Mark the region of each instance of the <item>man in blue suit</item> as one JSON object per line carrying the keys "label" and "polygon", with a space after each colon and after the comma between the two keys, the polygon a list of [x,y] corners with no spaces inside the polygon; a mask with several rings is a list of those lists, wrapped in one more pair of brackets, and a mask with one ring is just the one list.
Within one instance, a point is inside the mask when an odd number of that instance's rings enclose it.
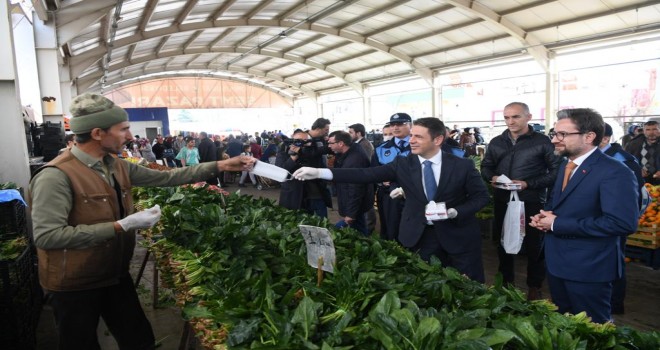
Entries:
{"label": "man in blue suit", "polygon": [[622,163],[597,150],[604,133],[604,123],[600,114],[592,109],[580,108],[559,111],[554,130],[550,135],[557,155],[569,158],[560,166],[559,173],[546,208],[532,218],[531,225],[546,232],[544,243],[548,282],[552,299],[561,313],[569,312],[575,314],[584,311],[598,324],[611,321],[611,298],[613,281],[621,276],[624,263],[620,238],[636,230],[639,212],[637,180],[631,171]]}
{"label": "man in blue suit", "polygon": [[[489,200],[488,192],[472,160],[440,151],[446,132],[444,124],[438,118],[421,118],[414,121],[410,136],[411,155],[395,157],[390,163],[372,168],[332,169],[300,168],[292,176],[299,180],[311,180],[320,178],[337,182],[362,183],[371,183],[394,181],[402,188],[406,198],[403,208],[398,237],[401,244],[427,261],[433,256],[437,256],[444,266],[452,267],[476,281],[484,282],[484,276],[481,252],[481,240],[479,224],[474,214],[487,204]],[[427,216],[430,201],[445,203],[447,216],[440,220]]]}

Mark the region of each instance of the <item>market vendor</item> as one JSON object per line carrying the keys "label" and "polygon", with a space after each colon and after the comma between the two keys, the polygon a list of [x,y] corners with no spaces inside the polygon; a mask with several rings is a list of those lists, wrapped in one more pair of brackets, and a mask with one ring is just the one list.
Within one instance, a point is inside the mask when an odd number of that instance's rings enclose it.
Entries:
{"label": "market vendor", "polygon": [[129,263],[134,252],[136,230],[150,228],[158,222],[162,213],[158,206],[134,213],[131,186],[171,186],[207,180],[222,171],[250,170],[255,160],[246,156],[167,171],[153,170],[115,158],[124,145],[133,139],[126,111],[101,95],[87,93],[73,99],[70,109],[71,115],[70,126],[77,144],[38,170],[30,183],[30,192],[34,239],[38,254],[39,278],[53,309],[58,332],[60,349],[98,349],[97,328],[101,316],[121,349],[152,349],[156,346],[152,328],[143,311],[129,273]]}

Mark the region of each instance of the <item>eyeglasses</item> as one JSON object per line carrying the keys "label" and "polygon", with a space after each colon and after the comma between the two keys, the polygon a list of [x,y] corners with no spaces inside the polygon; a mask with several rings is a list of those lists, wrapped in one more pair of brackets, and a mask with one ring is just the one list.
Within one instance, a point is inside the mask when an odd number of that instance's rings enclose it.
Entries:
{"label": "eyeglasses", "polygon": [[585,134],[582,132],[559,132],[553,131],[548,133],[548,137],[549,137],[552,139],[556,137],[559,141],[563,141],[566,136],[572,135]]}
{"label": "eyeglasses", "polygon": [[401,126],[407,124],[406,122],[390,122],[389,125],[392,126]]}

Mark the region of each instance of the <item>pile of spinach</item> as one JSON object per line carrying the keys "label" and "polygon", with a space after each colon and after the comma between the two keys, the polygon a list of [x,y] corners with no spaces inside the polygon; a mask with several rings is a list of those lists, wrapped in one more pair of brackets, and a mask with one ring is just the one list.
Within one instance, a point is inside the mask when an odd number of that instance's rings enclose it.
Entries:
{"label": "pile of spinach", "polygon": [[[281,208],[271,201],[234,194],[227,197],[199,186],[157,189],[138,189],[133,193],[139,205],[145,207],[160,204],[163,211],[161,222],[154,230],[150,248],[158,259],[164,283],[176,291],[177,301],[206,348],[257,349],[564,349],[655,349],[660,340],[659,332],[639,332],[630,328],[590,323],[586,315],[559,315],[549,301],[527,302],[521,291],[504,287],[499,279],[493,287],[469,280],[453,269],[441,268],[439,261],[424,262],[395,243],[372,237],[366,238],[352,230],[334,230],[327,220]],[[301,224],[325,227],[332,231],[337,257],[335,273],[326,273],[321,283],[317,286],[317,270],[307,265],[305,244],[297,226]]]}

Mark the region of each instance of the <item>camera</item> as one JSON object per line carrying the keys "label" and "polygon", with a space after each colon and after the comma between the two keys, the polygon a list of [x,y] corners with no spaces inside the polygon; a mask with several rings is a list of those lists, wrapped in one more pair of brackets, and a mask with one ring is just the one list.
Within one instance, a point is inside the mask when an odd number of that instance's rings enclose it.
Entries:
{"label": "camera", "polygon": [[302,147],[308,142],[307,140],[293,139],[287,139],[283,141],[284,143],[287,147],[292,145],[296,147]]}

